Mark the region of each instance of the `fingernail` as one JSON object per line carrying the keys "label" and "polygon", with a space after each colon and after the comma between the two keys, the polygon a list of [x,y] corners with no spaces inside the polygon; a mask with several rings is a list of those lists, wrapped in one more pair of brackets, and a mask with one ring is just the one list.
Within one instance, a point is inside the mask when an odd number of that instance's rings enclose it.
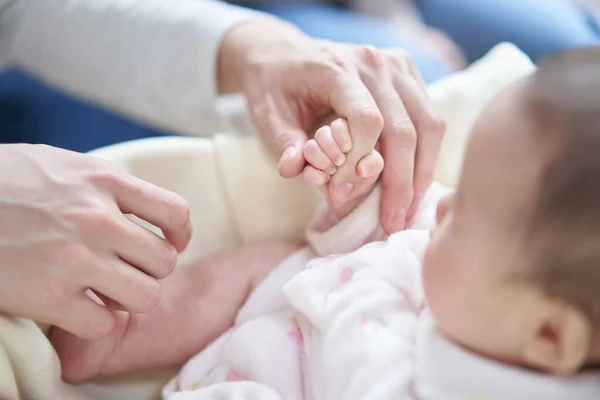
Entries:
{"label": "fingernail", "polygon": [[345,182],[338,187],[334,192],[332,201],[335,208],[339,207],[345,204],[348,200],[352,191],[355,185],[349,182]]}
{"label": "fingernail", "polygon": [[336,167],[333,167],[329,169],[328,172],[329,175],[334,175],[336,173],[337,169]]}
{"label": "fingernail", "polygon": [[403,229],[404,229],[406,221],[406,211],[403,209],[401,209],[392,217],[389,223],[390,229],[389,229],[391,233],[397,232]]}
{"label": "fingernail", "polygon": [[342,144],[341,149],[344,153],[347,153],[351,151],[352,149],[352,143],[349,137],[347,139],[345,138]]}
{"label": "fingernail", "polygon": [[370,169],[365,163],[361,163],[358,167],[358,173],[362,178],[366,178],[369,177]]}
{"label": "fingernail", "polygon": [[296,150],[294,146],[290,146],[285,149],[285,150],[279,160],[278,164],[278,168],[280,168],[295,154]]}
{"label": "fingernail", "polygon": [[335,164],[335,165],[339,167],[343,165],[344,164],[346,160],[346,156],[343,154],[342,154],[336,159]]}
{"label": "fingernail", "polygon": [[332,132],[335,130],[334,136],[339,143],[338,143],[343,153],[348,153],[352,148],[352,141],[347,124],[343,119],[337,119],[331,123]]}
{"label": "fingernail", "polygon": [[343,134],[342,134],[340,139],[342,143],[340,145],[341,149],[344,153],[348,153],[352,148],[352,142],[351,137],[348,131],[344,130]]}

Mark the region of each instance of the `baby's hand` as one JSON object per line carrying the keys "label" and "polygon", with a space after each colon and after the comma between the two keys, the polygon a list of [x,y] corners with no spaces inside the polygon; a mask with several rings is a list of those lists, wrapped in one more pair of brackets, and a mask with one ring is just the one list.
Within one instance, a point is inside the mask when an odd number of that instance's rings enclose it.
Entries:
{"label": "baby's hand", "polygon": [[303,171],[303,179],[309,186],[320,188],[327,198],[328,202],[336,214],[341,217],[345,216],[355,208],[374,187],[383,169],[384,163],[383,158],[376,149],[366,149],[365,154],[353,168],[354,172],[364,181],[356,187],[361,193],[356,193],[355,200],[341,206],[334,203],[333,199],[329,198],[329,192],[327,186],[332,176],[336,173],[338,168],[346,163],[346,155],[352,148],[352,141],[346,119],[338,118],[328,125],[324,125],[316,131],[314,138],[308,141],[304,147],[304,155],[308,164]]}

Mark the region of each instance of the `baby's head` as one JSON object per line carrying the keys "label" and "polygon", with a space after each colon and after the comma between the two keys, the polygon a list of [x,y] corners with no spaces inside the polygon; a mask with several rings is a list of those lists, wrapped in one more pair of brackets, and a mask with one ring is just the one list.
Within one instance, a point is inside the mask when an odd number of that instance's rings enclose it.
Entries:
{"label": "baby's head", "polygon": [[600,49],[585,49],[562,54],[545,62],[536,73],[504,90],[484,111],[475,126],[466,153],[461,179],[456,194],[441,201],[438,210],[438,224],[424,260],[423,279],[430,308],[442,333],[470,350],[507,362],[556,373],[571,373],[600,360]]}

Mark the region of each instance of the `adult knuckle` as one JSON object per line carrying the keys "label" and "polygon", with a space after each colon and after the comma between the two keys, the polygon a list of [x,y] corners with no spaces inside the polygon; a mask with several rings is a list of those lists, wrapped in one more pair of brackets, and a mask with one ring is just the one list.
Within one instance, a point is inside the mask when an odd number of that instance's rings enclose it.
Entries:
{"label": "adult knuckle", "polygon": [[385,58],[381,51],[370,45],[362,45],[358,47],[358,51],[360,59],[369,67],[377,70],[382,69],[385,65]]}
{"label": "adult knuckle", "polygon": [[392,122],[389,128],[389,132],[393,137],[397,138],[399,145],[405,147],[414,147],[417,142],[417,133],[414,126],[406,122],[400,121]]}
{"label": "adult knuckle", "polygon": [[334,71],[347,70],[350,66],[348,58],[345,53],[339,51],[339,46],[327,42],[326,45],[321,48],[319,56],[312,59],[311,65],[312,65],[317,69],[323,71]]}
{"label": "adult knuckle", "polygon": [[60,216],[71,224],[74,229],[80,233],[92,231],[113,231],[117,226],[117,219],[105,204],[104,201],[94,196],[85,196],[80,199],[78,204],[60,211]]}
{"label": "adult knuckle", "polygon": [[428,135],[428,137],[432,137],[438,140],[443,139],[446,129],[446,124],[444,120],[440,117],[431,113],[426,113],[416,124],[418,127],[418,135]]}
{"label": "adult knuckle", "polygon": [[84,227],[84,229],[105,232],[114,232],[121,229],[122,225],[118,219],[113,213],[106,209],[98,208],[93,209],[88,209],[82,210],[77,213],[76,217]]}
{"label": "adult knuckle", "polygon": [[369,132],[373,132],[374,135],[379,135],[383,128],[384,124],[384,120],[382,115],[380,111],[374,108],[363,108],[357,112],[357,118],[360,124],[369,128]]}
{"label": "adult knuckle", "polygon": [[416,65],[414,59],[409,53],[405,52],[404,53],[402,56],[399,57],[402,58],[404,61],[404,65],[411,71],[413,71],[416,67]]}
{"label": "adult knuckle", "polygon": [[397,71],[404,72],[410,72],[414,64],[413,60],[409,53],[403,50],[392,50],[388,55],[388,60],[392,68]]}
{"label": "adult knuckle", "polygon": [[332,74],[337,74],[341,72],[349,69],[349,63],[347,59],[341,55],[335,52],[330,54],[330,62],[323,65],[324,69]]}
{"label": "adult knuckle", "polygon": [[315,59],[306,63],[305,69],[307,76],[315,87],[322,88],[325,92],[330,91],[337,86],[346,81],[349,73],[353,67],[349,60],[343,55],[332,51],[325,53],[321,59]]}
{"label": "adult knuckle", "polygon": [[443,136],[446,131],[446,122],[441,116],[437,115],[428,115],[425,124],[426,124],[425,129],[433,134]]}
{"label": "adult knuckle", "polygon": [[128,299],[125,306],[129,312],[142,313],[146,313],[152,311],[158,304],[162,296],[162,289],[158,280],[148,275],[141,276],[128,284]]}
{"label": "adult knuckle", "polygon": [[325,92],[331,92],[341,87],[349,87],[349,74],[346,69],[341,68],[334,64],[329,64],[327,68],[323,70],[321,74],[314,79],[318,82],[318,86],[322,88]]}
{"label": "adult knuckle", "polygon": [[162,295],[162,289],[158,280],[150,276],[146,276],[131,282],[129,290],[130,290],[130,299],[127,306],[129,311],[134,312],[144,313],[152,311],[157,306],[161,299]]}
{"label": "adult knuckle", "polygon": [[120,173],[116,169],[113,165],[103,160],[96,160],[96,161],[91,169],[88,173],[88,181],[93,184],[101,187],[105,187],[109,188],[113,187],[120,182],[122,178]]}

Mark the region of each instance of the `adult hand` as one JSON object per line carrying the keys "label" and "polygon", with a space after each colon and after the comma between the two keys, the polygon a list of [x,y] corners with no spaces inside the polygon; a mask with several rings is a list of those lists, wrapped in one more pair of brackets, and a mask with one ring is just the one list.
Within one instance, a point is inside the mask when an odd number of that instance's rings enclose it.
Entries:
{"label": "adult hand", "polygon": [[415,211],[425,191],[431,183],[444,130],[444,122],[435,114],[427,94],[426,87],[408,54],[400,50],[378,50],[371,47],[335,43],[309,38],[291,26],[280,21],[267,19],[249,22],[232,29],[226,36],[221,48],[219,60],[219,86],[221,92],[244,91],[247,98],[250,112],[263,138],[279,161],[279,173],[286,178],[300,174],[306,164],[301,150],[307,139],[306,131],[319,119],[332,111],[347,120],[354,145],[345,163],[333,178],[329,186],[331,192],[345,193],[342,197],[352,200],[352,194],[347,189],[361,184],[355,168],[360,158],[367,154],[379,139],[386,166],[382,177],[383,195],[381,209],[381,223],[388,235],[403,228],[407,220]]}
{"label": "adult hand", "polygon": [[[181,197],[119,171],[108,163],[90,156],[44,146],[20,145],[0,145],[0,210],[0,311],[58,326],[83,338],[98,338],[109,332],[115,322],[110,308],[121,308],[133,312],[147,312],[154,308],[161,298],[161,287],[157,280],[168,276],[174,268],[178,252],[184,249],[190,238],[189,205]],[[133,214],[162,229],[166,239],[161,238],[126,218],[125,213]],[[91,299],[90,290],[104,301],[106,307]]]}

